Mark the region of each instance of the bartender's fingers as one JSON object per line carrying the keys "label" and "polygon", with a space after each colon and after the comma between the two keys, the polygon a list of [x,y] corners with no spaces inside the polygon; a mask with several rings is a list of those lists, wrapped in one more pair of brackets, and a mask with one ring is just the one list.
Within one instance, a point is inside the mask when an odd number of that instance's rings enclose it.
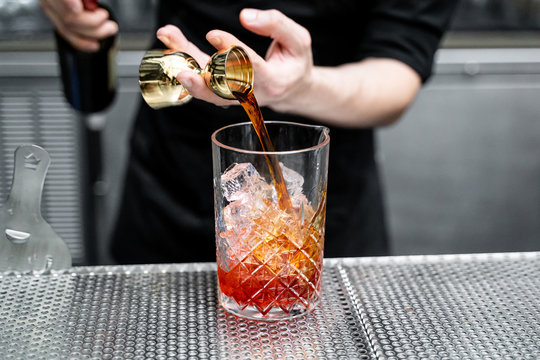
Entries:
{"label": "bartender's fingers", "polygon": [[81,0],[65,0],[61,1],[55,0],[41,0],[41,6],[43,10],[51,19],[56,26],[60,26],[66,31],[72,31],[77,35],[92,38],[101,39],[114,34],[118,31],[118,25],[109,19],[109,12],[101,7],[93,11],[88,11],[84,10]]}
{"label": "bartender's fingers", "polygon": [[118,27],[115,22],[109,19],[109,14],[107,10],[100,8],[94,11],[85,11],[75,14],[69,14],[66,16],[64,21],[66,26],[76,31],[79,35],[83,36],[99,38],[103,38],[114,34],[118,31]]}
{"label": "bartender's fingers", "polygon": [[[195,45],[188,40],[178,27],[171,25],[166,25],[158,30],[156,35],[161,42],[170,49],[185,52],[190,55],[203,67],[208,63],[210,56],[202,51]],[[199,75],[191,71],[184,71],[177,74],[177,79],[188,91],[195,98],[218,105],[229,105],[233,102],[221,98],[214,94],[207,86],[203,78]]]}
{"label": "bartender's fingers", "polygon": [[118,33],[118,27],[117,23],[108,19],[108,14],[106,10],[100,8],[100,15],[95,15],[89,12],[84,12],[76,16],[69,16],[63,21],[59,22],[57,29],[65,32],[69,32],[79,37],[100,40]]}
{"label": "bartender's fingers", "polygon": [[247,29],[259,35],[270,37],[280,43],[285,50],[289,51],[294,55],[303,55],[306,51],[310,51],[311,47],[311,37],[308,30],[285,15],[277,10],[269,10],[243,9],[240,14],[240,20],[242,25]]}
{"label": "bartender's fingers", "polygon": [[82,29],[87,28],[92,29],[101,25],[110,18],[107,10],[99,7],[93,10],[85,10],[83,6],[82,0],[40,0],[40,4],[47,15],[54,15],[58,20],[75,29]]}
{"label": "bartender's fingers", "polygon": [[95,11],[85,11],[80,0],[65,0],[61,1],[55,0],[41,0],[40,4],[43,10],[53,23],[59,34],[75,47],[84,51],[96,51],[99,47],[98,40],[118,33],[118,25],[109,19],[109,13],[104,9],[98,9]]}
{"label": "bartender's fingers", "polygon": [[167,25],[158,29],[156,34],[157,38],[166,46],[170,49],[177,51],[185,52],[190,55],[198,62],[200,66],[204,67],[209,60],[210,56],[202,51],[195,45],[186,38],[179,28],[173,25]]}
{"label": "bartender's fingers", "polygon": [[196,74],[191,71],[184,71],[177,74],[177,79],[188,91],[193,97],[216,105],[221,106],[225,106],[238,104],[238,102],[231,100],[227,100],[220,97],[216,95],[209,89],[204,80],[200,75]]}
{"label": "bartender's fingers", "polygon": [[63,38],[75,48],[82,51],[87,52],[94,52],[99,50],[100,45],[98,40],[94,39],[77,36],[70,32],[68,32],[59,27],[57,30],[61,37]]}
{"label": "bartender's fingers", "polygon": [[115,34],[118,32],[118,25],[112,21],[107,21],[102,25],[95,29],[85,29],[82,31],[79,29],[75,31],[61,23],[56,26],[57,32],[75,47],[84,51],[95,51],[99,49],[99,40]]}
{"label": "bartender's fingers", "polygon": [[224,31],[218,30],[213,30],[208,32],[206,36],[207,40],[218,50],[224,50],[228,49],[233,46],[239,46],[243,48],[247,53],[253,66],[257,66],[264,62],[264,59],[260,57],[257,53],[230,33]]}
{"label": "bartender's fingers", "polygon": [[44,10],[53,11],[59,14],[76,13],[81,12],[84,10],[82,1],[78,0],[40,0],[40,5]]}

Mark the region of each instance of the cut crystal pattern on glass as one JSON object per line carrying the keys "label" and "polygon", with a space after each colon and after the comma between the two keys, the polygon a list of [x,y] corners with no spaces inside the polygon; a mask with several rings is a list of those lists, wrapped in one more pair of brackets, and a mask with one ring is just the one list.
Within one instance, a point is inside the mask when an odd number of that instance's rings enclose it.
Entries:
{"label": "cut crystal pattern on glass", "polygon": [[[329,138],[329,131],[326,127],[284,122],[271,121],[262,123],[262,117],[256,116],[251,123],[239,123],[216,130],[212,136],[215,222],[217,251],[219,298],[225,309],[238,316],[258,320],[284,320],[306,314],[320,304],[324,240]],[[256,151],[254,145],[258,138],[262,143],[262,149],[279,149],[271,152]],[[253,99],[248,99],[250,106],[244,106],[247,112],[258,110]]]}
{"label": "cut crystal pattern on glass", "polygon": [[251,163],[234,163],[221,176],[221,186],[224,196],[229,202],[222,211],[226,230],[219,233],[217,238],[218,256],[218,281],[220,288],[220,298],[225,307],[235,314],[256,319],[274,319],[294,316],[303,314],[317,306],[320,300],[324,234],[324,228],[321,223],[315,221],[315,212],[305,195],[301,193],[304,180],[300,174],[280,163],[290,195],[293,195],[293,207],[288,209],[280,208],[274,189],[259,174]]}

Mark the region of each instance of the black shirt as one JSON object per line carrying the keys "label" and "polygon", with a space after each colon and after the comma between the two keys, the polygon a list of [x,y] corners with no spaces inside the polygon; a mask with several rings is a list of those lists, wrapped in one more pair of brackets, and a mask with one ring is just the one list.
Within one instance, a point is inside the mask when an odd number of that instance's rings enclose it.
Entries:
{"label": "black shirt", "polygon": [[[141,101],[131,140],[131,152],[117,226],[112,239],[114,257],[122,263],[215,261],[215,246],[211,149],[210,136],[213,131],[231,123],[249,121],[241,106],[232,106],[226,109],[195,100],[185,105],[154,111]],[[358,61],[368,57],[384,57],[400,60],[418,72],[424,82],[430,76],[434,53],[456,3],[449,0],[286,0],[272,1],[188,0],[162,0],[159,7],[158,26],[173,24],[179,27],[187,38],[209,55],[216,51],[205,39],[206,33],[213,29],[227,30],[264,57],[270,39],[250,33],[241,26],[238,18],[240,10],[247,7],[263,9],[275,8],[310,30],[315,65],[331,66]],[[386,232],[381,188],[374,155],[375,149],[373,129],[331,128],[325,251],[325,257],[388,255],[388,237]],[[312,123],[309,119],[278,113],[262,107],[264,119]],[[153,47],[164,47],[157,40]]]}

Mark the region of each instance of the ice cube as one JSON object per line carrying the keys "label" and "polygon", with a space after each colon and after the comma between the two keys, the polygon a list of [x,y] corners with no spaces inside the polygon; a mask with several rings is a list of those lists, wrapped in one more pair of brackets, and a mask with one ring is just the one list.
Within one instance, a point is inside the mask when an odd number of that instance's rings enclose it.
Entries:
{"label": "ice cube", "polygon": [[272,195],[272,186],[268,185],[251,163],[235,163],[228,168],[221,176],[221,184],[224,197],[230,202],[223,210],[223,216],[227,229],[241,230],[239,229],[250,229],[252,224],[251,219],[258,216],[265,211],[271,201]]}
{"label": "ice cube", "polygon": [[304,181],[303,176],[297,172],[287,167],[282,163],[280,163],[280,168],[281,166],[283,176],[288,192],[291,197],[298,195],[302,193],[302,188]]}
{"label": "ice cube", "polygon": [[223,210],[223,215],[224,221],[228,228],[247,227],[251,226],[251,221],[248,219],[251,214],[251,207],[249,203],[249,199],[246,197],[238,200],[233,201],[226,206]]}
{"label": "ice cube", "polygon": [[235,201],[240,199],[247,193],[252,193],[258,191],[267,184],[251,163],[233,163],[221,176],[221,185],[224,197],[229,201]]}

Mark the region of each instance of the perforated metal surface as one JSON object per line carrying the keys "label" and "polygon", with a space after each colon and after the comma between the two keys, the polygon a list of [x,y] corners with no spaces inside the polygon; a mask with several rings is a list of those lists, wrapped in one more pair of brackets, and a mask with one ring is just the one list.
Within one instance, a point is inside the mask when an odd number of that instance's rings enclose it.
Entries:
{"label": "perforated metal surface", "polygon": [[290,321],[260,322],[241,319],[227,314],[217,305],[215,264],[158,265],[117,267],[80,267],[58,274],[34,276],[3,274],[0,279],[0,356],[4,359],[32,358],[171,359],[410,359],[419,358],[448,359],[533,359],[540,358],[540,298],[540,252],[522,254],[412,257],[327,260],[324,271],[322,306],[313,313]]}
{"label": "perforated metal surface", "polygon": [[415,257],[368,259],[361,262],[361,266],[354,262],[344,266],[343,276],[350,289],[377,358],[396,359],[540,359],[540,253],[511,254],[479,255],[436,257]]}

